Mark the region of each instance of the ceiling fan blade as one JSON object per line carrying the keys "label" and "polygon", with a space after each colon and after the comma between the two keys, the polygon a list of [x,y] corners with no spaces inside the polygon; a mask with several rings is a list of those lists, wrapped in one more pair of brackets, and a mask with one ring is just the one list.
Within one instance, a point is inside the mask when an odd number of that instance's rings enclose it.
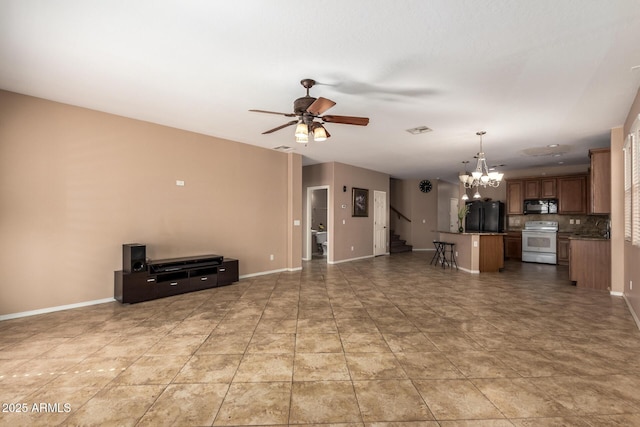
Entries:
{"label": "ceiling fan blade", "polygon": [[281,115],[287,117],[296,117],[296,114],[294,113],[286,113],[276,112],[264,110],[251,109],[248,111],[253,112],[265,113]]}
{"label": "ceiling fan blade", "polygon": [[263,134],[267,134],[272,133],[279,130],[284,128],[298,123],[298,120],[294,120],[285,124],[269,130],[262,133]]}
{"label": "ceiling fan blade", "polygon": [[337,104],[335,102],[325,98],[319,96],[306,110],[314,115],[319,115],[323,113],[332,107]]}
{"label": "ceiling fan blade", "polygon": [[349,124],[353,125],[366,126],[369,122],[369,118],[348,116],[327,115],[320,118],[325,122],[330,123]]}

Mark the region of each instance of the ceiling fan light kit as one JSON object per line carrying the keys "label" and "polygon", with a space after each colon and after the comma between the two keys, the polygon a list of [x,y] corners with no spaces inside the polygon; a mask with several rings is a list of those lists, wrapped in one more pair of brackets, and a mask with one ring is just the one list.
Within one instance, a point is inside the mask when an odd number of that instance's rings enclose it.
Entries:
{"label": "ceiling fan light kit", "polygon": [[473,198],[476,199],[482,198],[479,192],[479,187],[498,187],[503,179],[504,174],[497,171],[489,171],[486,161],[485,153],[483,152],[482,141],[482,136],[487,133],[484,131],[480,131],[476,133],[480,138],[480,150],[477,154],[477,165],[475,170],[470,175],[466,171],[466,161],[465,164],[465,172],[460,174],[459,177],[460,182],[464,185],[465,193],[462,198],[464,200],[468,200],[468,197],[466,193],[466,188],[477,188]]}
{"label": "ceiling fan light kit", "polygon": [[309,89],[314,86],[316,82],[312,79],[303,79],[300,83],[306,90],[306,96],[299,98],[294,101],[294,113],[282,113],[264,110],[259,110],[253,109],[248,111],[282,115],[286,117],[297,117],[297,119],[262,133],[268,134],[292,125],[296,124],[296,129],[294,135],[297,143],[308,143],[310,133],[316,142],[324,141],[331,136],[323,125],[325,123],[334,123],[364,126],[368,125],[369,119],[364,117],[342,116],[333,115],[320,116],[326,111],[337,104],[333,101],[322,97],[316,98],[309,96]]}

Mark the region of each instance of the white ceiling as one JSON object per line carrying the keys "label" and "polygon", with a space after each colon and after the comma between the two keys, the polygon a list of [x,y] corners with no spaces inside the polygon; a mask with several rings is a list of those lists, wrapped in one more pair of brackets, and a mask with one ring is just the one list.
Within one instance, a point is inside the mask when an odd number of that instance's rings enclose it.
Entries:
{"label": "white ceiling", "polygon": [[[463,160],[472,160],[480,145],[475,131],[485,130],[484,147],[489,164],[504,164],[502,171],[557,164],[586,164],[588,147],[607,146],[610,128],[622,125],[640,84],[640,48],[640,2],[636,0],[325,0],[317,3],[294,0],[239,0],[235,1],[153,0],[122,1],[94,0],[0,0],[0,88],[268,148],[287,145],[304,156],[304,164],[337,161],[383,172],[399,178],[441,178],[454,181]],[[370,117],[368,127],[327,124],[332,137],[327,141],[296,145],[293,126],[265,136],[260,133],[292,120],[286,117],[249,112],[251,108],[291,113],[293,100],[306,94],[299,80],[311,77],[320,83],[311,89],[311,96],[329,98],[338,104],[325,114]],[[434,131],[414,136],[404,130],[425,125]],[[551,143],[562,144],[554,150],[544,148]]]}

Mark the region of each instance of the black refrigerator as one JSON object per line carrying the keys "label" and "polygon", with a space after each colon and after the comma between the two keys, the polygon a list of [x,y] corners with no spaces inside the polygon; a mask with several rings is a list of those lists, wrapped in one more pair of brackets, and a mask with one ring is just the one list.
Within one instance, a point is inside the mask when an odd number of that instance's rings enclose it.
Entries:
{"label": "black refrigerator", "polygon": [[469,212],[466,217],[465,222],[465,232],[504,232],[505,214],[504,202],[492,201],[487,202],[479,201],[471,201],[466,203],[469,208]]}

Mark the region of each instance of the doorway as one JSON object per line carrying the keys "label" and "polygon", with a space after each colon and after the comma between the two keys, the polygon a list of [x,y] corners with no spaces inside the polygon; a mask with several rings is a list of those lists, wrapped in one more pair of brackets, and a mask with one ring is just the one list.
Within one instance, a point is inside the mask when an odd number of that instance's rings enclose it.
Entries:
{"label": "doorway", "polygon": [[329,186],[307,187],[306,238],[305,253],[303,257],[304,260],[319,259],[329,262],[332,257],[330,255],[331,251],[332,231],[330,218],[331,208],[329,198]]}

